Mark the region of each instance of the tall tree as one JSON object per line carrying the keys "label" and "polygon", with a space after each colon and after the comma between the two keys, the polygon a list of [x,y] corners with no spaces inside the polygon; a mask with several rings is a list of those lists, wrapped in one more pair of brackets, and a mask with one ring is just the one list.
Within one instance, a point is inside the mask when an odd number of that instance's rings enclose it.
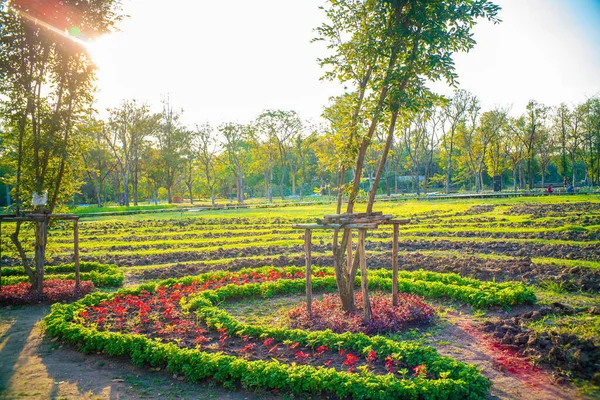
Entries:
{"label": "tall tree", "polygon": [[118,165],[112,154],[110,147],[107,144],[102,134],[103,130],[103,122],[90,117],[83,125],[80,130],[86,139],[85,146],[82,152],[83,163],[86,175],[93,185],[94,191],[94,196],[98,207],[103,207],[102,195],[103,197],[105,183],[111,172],[115,170]]}
{"label": "tall tree", "polygon": [[197,158],[201,165],[202,171],[207,182],[207,186],[210,192],[212,206],[215,206],[216,165],[217,161],[218,143],[213,134],[213,129],[209,123],[200,126],[196,126],[196,135],[198,139],[198,146],[195,152]]}
{"label": "tall tree", "polygon": [[[56,207],[71,196],[73,179],[74,159],[78,156],[74,142],[78,140],[74,133],[74,127],[86,115],[92,99],[94,77],[94,66],[85,49],[85,44],[78,36],[92,37],[109,32],[120,18],[117,1],[105,0],[86,2],[75,0],[52,1],[46,2],[0,0],[0,109],[0,113],[6,126],[5,140],[10,144],[16,172],[14,183],[16,191],[15,196],[18,211],[30,193],[47,193],[48,199],[46,206],[35,206],[36,211],[40,213],[45,210],[53,212]],[[47,218],[36,223],[35,268],[32,267],[19,237],[21,222],[17,222],[16,229],[10,238],[16,247],[33,288],[40,298],[43,294],[43,281],[48,222]]]}
{"label": "tall tree", "polygon": [[442,141],[446,154],[445,183],[445,188],[446,194],[450,193],[451,178],[452,168],[452,164],[455,148],[456,133],[459,126],[464,123],[466,114],[468,109],[473,106],[473,103],[477,101],[475,96],[468,92],[463,90],[456,90],[452,98],[443,109],[445,120],[442,125],[443,130]]}
{"label": "tall tree", "polygon": [[[267,133],[269,137],[275,140],[279,154],[281,174],[280,181],[280,194],[282,201],[284,198],[284,188],[286,165],[289,165],[289,151],[295,137],[300,131],[302,127],[302,123],[299,117],[295,111],[273,110],[268,110],[259,115],[258,122]],[[292,179],[295,190],[295,175]]]}
{"label": "tall tree", "polygon": [[219,126],[218,129],[225,139],[224,145],[226,152],[229,166],[234,176],[237,195],[237,200],[239,204],[243,204],[245,188],[244,183],[244,175],[247,164],[247,158],[248,148],[247,144],[248,140],[253,134],[251,127],[234,123],[226,123]]}
{"label": "tall tree", "polygon": [[173,190],[179,172],[184,161],[184,156],[189,146],[189,139],[190,133],[180,122],[181,111],[174,110],[170,100],[166,99],[163,103],[163,109],[160,118],[159,128],[157,130],[156,135],[164,169],[164,183],[167,190],[168,202],[172,204],[173,198]]}
{"label": "tall tree", "polygon": [[156,129],[157,117],[151,114],[147,104],[139,103],[135,100],[125,100],[117,108],[109,108],[109,119],[102,131],[104,138],[111,149],[119,167],[123,189],[121,201],[125,206],[129,207],[131,199],[130,184],[132,184],[132,190],[134,194],[134,205],[137,205],[137,186],[139,171],[139,163],[141,150],[147,137],[154,133]]}
{"label": "tall tree", "polygon": [[[451,55],[457,51],[467,51],[475,45],[471,30],[479,16],[494,20],[499,7],[487,1],[466,1],[444,2],[393,0],[344,1],[330,0],[330,6],[325,9],[328,21],[317,30],[321,39],[327,42],[332,55],[324,60],[321,65],[332,68],[325,77],[338,79],[347,84],[355,86],[351,92],[354,107],[345,130],[349,135],[348,142],[353,143],[357,130],[359,117],[364,104],[369,106],[368,130],[360,139],[355,159],[354,178],[348,192],[346,212],[353,213],[363,171],[366,153],[381,120],[386,119],[388,135],[367,205],[367,212],[371,212],[375,195],[391,145],[397,119],[400,108],[419,109],[420,98],[427,97],[426,81],[444,79],[452,84],[456,79]],[[350,269],[343,261],[351,230],[345,229],[341,242],[336,231],[333,241],[337,284],[344,311],[354,310],[353,286],[358,263],[357,257]],[[364,94],[370,90],[370,100],[363,103]],[[387,109],[390,118],[385,118]],[[341,198],[337,205],[340,210]]]}

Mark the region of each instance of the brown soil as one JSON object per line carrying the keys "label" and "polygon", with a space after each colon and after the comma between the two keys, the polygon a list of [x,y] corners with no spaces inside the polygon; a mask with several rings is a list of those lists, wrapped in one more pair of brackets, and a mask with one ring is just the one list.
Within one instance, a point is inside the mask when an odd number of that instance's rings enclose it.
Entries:
{"label": "brown soil", "polygon": [[[514,349],[525,356],[532,356],[560,372],[569,374],[585,380],[590,380],[596,384],[600,384],[600,365],[596,363],[600,358],[600,346],[590,340],[583,340],[574,335],[552,331],[543,332],[539,334],[525,327],[527,323],[539,320],[548,315],[574,315],[585,311],[572,308],[559,303],[555,303],[550,306],[531,311],[525,312],[509,318],[498,318],[484,322],[484,331],[491,334],[502,344]],[[591,313],[599,313],[598,309],[592,308]]]}
{"label": "brown soil", "polygon": [[477,328],[471,317],[465,314],[448,313],[447,317],[450,322],[449,326],[444,328],[441,334],[436,336],[434,345],[440,353],[464,362],[478,365],[483,375],[492,381],[493,385],[490,394],[491,399],[534,399],[538,400],[581,399],[587,398],[580,394],[571,386],[554,382],[550,373],[544,370],[531,366],[527,360],[511,354],[507,354]]}
{"label": "brown soil", "polygon": [[246,399],[273,399],[278,397],[269,394],[261,395],[244,391],[230,392],[218,385],[206,384],[190,384],[163,373],[133,366],[127,359],[109,357],[102,355],[85,355],[72,348],[45,337],[38,323],[49,310],[49,306],[43,305],[0,309],[0,381],[0,399],[12,400],[17,398],[42,399],[185,399],[213,398],[237,400]]}
{"label": "brown soil", "polygon": [[557,216],[561,217],[568,213],[575,213],[581,215],[600,210],[600,203],[582,202],[577,202],[575,203],[541,204],[530,203],[518,204],[510,208],[505,214],[510,215],[532,215],[533,218],[539,218],[551,216],[555,217]]}

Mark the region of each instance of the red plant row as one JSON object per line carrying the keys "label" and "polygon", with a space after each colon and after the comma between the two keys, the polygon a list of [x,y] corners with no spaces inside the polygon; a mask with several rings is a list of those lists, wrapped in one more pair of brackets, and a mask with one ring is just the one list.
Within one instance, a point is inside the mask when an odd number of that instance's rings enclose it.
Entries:
{"label": "red plant row", "polygon": [[80,281],[80,288],[78,293],[75,293],[75,280],[50,279],[44,281],[43,294],[43,298],[39,299],[36,293],[32,293],[30,282],[23,282],[16,284],[3,286],[0,292],[0,304],[29,304],[41,301],[57,302],[62,301],[70,301],[94,291],[94,284],[90,281]]}
{"label": "red plant row", "polygon": [[348,314],[343,311],[339,297],[334,295],[325,295],[322,300],[312,301],[312,318],[309,318],[305,303],[287,313],[292,322],[292,327],[313,330],[322,330],[329,329],[336,333],[349,332],[357,333],[361,332],[370,334],[399,331],[410,327],[428,323],[435,314],[435,309],[424,301],[423,297],[405,293],[399,293],[399,306],[393,306],[391,295],[376,294],[371,296],[372,321],[364,322],[362,318],[362,292],[358,292],[355,296],[356,312]]}

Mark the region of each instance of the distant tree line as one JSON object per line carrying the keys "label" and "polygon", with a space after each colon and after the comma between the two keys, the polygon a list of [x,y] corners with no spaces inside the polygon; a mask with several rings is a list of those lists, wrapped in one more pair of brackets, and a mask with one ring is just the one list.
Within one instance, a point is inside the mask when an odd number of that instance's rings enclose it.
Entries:
{"label": "distant tree line", "polygon": [[[153,113],[149,105],[130,99],[108,110],[108,117],[102,121],[90,113],[76,126],[78,138],[76,172],[72,178],[74,201],[101,206],[108,202],[136,205],[140,202],[172,202],[178,198],[193,202],[234,201],[241,204],[248,197],[262,197],[267,201],[292,196],[301,199],[311,195],[336,197],[340,184],[340,174],[348,152],[345,133],[346,95],[332,100],[323,112],[323,123],[304,122],[295,111],[266,110],[248,124],[229,123],[213,126],[207,123],[187,126],[181,122],[182,111],[175,109],[169,100],[163,101],[161,113]],[[519,190],[568,183],[575,187],[598,185],[600,177],[600,98],[594,97],[579,105],[550,107],[531,100],[520,117],[511,116],[508,109],[498,107],[483,111],[477,96],[458,89],[451,98],[438,100],[415,113],[401,112],[378,189],[381,194],[476,191],[492,189],[495,176],[502,180],[505,190]],[[376,131],[366,155],[361,187],[363,195],[371,189],[386,139],[384,127]],[[10,185],[12,174],[10,158],[2,166],[5,181]],[[346,182],[354,179],[353,167],[344,172]]]}
{"label": "distant tree line", "polygon": [[[148,105],[128,100],[109,111],[109,116],[104,122],[91,117],[78,128],[87,143],[82,147],[81,190],[80,201],[101,205],[107,201],[136,205],[141,201],[172,201],[177,196],[193,201],[204,199],[214,204],[217,198],[243,203],[247,197],[263,197],[266,201],[291,196],[302,199],[308,195],[336,196],[339,187],[341,167],[347,152],[344,148],[344,102],[348,100],[343,96],[333,100],[323,113],[323,124],[304,122],[295,111],[266,110],[248,124],[226,123],[216,126],[205,123],[187,127],[181,123],[181,113],[166,100],[160,113],[152,113]],[[406,112],[400,116],[378,190],[383,194],[471,191],[492,189],[494,177],[500,177],[505,189],[517,190],[544,187],[548,184],[598,185],[600,174],[600,98],[595,97],[573,107],[565,104],[552,108],[531,100],[520,117],[511,117],[508,109],[498,107],[484,111],[477,96],[458,89],[450,99],[437,101],[415,113]],[[376,131],[366,155],[361,190],[365,192],[371,189],[386,138],[385,127]],[[354,180],[353,168],[345,170],[345,181]]]}

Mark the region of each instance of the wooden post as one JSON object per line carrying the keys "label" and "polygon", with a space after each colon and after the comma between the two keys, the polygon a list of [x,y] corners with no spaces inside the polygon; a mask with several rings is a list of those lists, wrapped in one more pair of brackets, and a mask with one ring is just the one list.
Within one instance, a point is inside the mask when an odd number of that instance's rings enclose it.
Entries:
{"label": "wooden post", "polygon": [[[351,270],[352,271],[353,264],[352,249],[352,230],[348,228],[349,234],[349,236],[347,244],[347,271],[349,274]],[[354,282],[350,282],[349,284],[353,287],[354,286]]]}
{"label": "wooden post", "polygon": [[372,318],[372,313],[368,289],[368,283],[366,263],[365,244],[366,229],[359,229],[357,249],[359,253],[359,261],[361,272],[362,291],[363,297],[363,319],[366,321],[370,321]]}
{"label": "wooden post", "polygon": [[393,305],[398,306],[398,295],[399,290],[398,285],[398,242],[399,226],[396,222],[393,225],[393,232],[392,255],[392,283]]}
{"label": "wooden post", "polygon": [[312,266],[311,251],[311,238],[312,234],[310,229],[306,229],[304,237],[305,243],[305,254],[306,268],[305,272],[306,278],[306,298],[307,310],[309,318],[312,318],[312,271],[311,264]]}
{"label": "wooden post", "polygon": [[2,288],[2,222],[0,219],[0,292]]}
{"label": "wooden post", "polygon": [[78,223],[78,219],[73,219],[74,237],[74,253],[75,275],[75,292],[78,293],[80,288],[80,269],[79,246],[79,242]]}

